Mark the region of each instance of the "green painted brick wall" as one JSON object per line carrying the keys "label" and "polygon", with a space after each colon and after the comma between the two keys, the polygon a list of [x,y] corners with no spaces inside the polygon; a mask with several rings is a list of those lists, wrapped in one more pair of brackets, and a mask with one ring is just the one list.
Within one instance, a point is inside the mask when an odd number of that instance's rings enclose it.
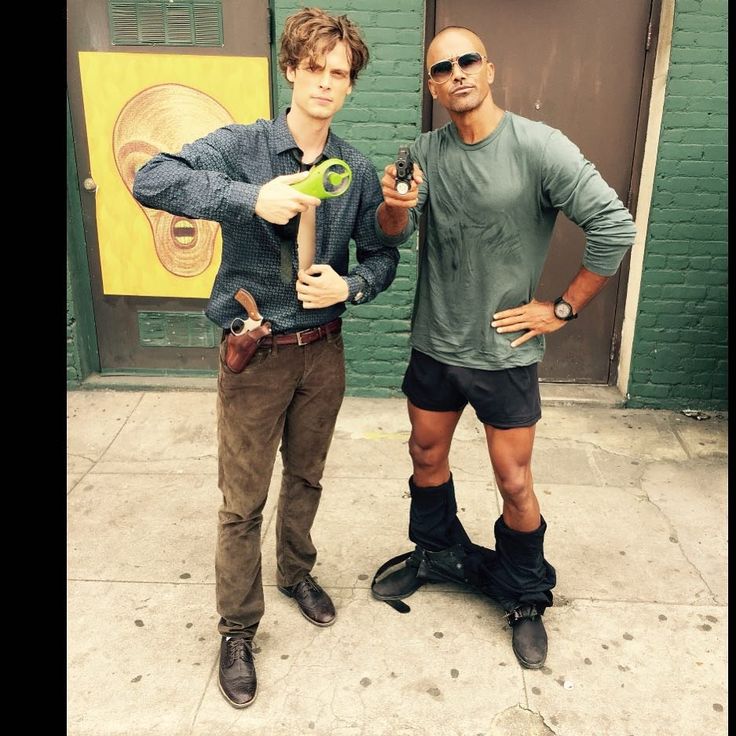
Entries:
{"label": "green painted brick wall", "polygon": [[727,409],[727,72],[727,0],[676,0],[671,55],[643,269],[642,282],[633,349],[627,404],[633,407]]}
{"label": "green painted brick wall", "polygon": [[[400,4],[386,0],[349,0],[343,3],[324,0],[318,6],[332,14],[346,14],[360,26],[370,51],[370,62],[358,79],[342,110],[334,118],[332,130],[370,158],[380,176],[386,164],[394,159],[400,142],[412,142],[421,131],[421,92],[423,61],[424,5],[423,0],[407,0]],[[347,382],[347,394],[354,396],[384,397],[401,396],[400,385],[408,358],[409,325],[416,272],[416,235],[400,247],[400,261],[393,284],[369,304],[349,307],[344,320]],[[292,90],[277,67],[278,40],[286,17],[302,7],[305,3],[276,1],[274,5],[274,52],[273,66],[277,87],[274,108],[280,110],[289,105]],[[350,261],[355,264],[354,243]]]}

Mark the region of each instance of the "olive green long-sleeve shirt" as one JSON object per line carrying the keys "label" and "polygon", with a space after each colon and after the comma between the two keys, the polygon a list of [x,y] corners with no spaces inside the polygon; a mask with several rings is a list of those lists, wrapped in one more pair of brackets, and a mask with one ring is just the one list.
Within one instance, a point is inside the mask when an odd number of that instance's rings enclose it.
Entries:
{"label": "olive green long-sleeve shirt", "polygon": [[[529,302],[534,297],[548,252],[558,210],[585,231],[586,241],[583,265],[592,272],[609,277],[616,272],[635,235],[633,219],[616,194],[574,144],[558,130],[506,111],[497,128],[485,139],[474,144],[463,144],[453,123],[421,135],[411,147],[411,155],[425,173],[416,208],[410,211],[409,224],[397,239],[408,237],[418,224],[420,215],[428,207],[427,236],[422,250],[412,323],[411,346],[447,364],[492,370],[532,364],[541,360],[546,346],[542,335],[512,349],[509,344],[523,333],[499,333],[489,325],[495,312]],[[571,264],[571,274],[578,264]]]}

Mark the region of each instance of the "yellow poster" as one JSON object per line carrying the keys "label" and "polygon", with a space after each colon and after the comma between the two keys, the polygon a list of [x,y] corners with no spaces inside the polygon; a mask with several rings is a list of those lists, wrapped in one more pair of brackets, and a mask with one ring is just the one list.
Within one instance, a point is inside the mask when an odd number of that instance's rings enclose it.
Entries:
{"label": "yellow poster", "polygon": [[96,181],[96,218],[104,294],[167,297],[208,297],[221,259],[221,231],[218,223],[175,216],[137,204],[131,193],[135,173],[150,157],[161,151],[176,153],[185,145],[229,123],[247,124],[270,115],[268,64],[266,57],[245,57],[79,52],[79,56],[92,180]]}

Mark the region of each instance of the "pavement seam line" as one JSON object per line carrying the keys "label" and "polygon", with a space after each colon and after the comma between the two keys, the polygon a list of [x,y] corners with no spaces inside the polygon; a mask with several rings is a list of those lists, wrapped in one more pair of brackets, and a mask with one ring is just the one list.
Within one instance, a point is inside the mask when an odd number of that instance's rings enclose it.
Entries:
{"label": "pavement seam line", "polygon": [[678,430],[678,424],[673,425],[672,430],[678,440],[679,443],[683,449],[687,456],[688,460],[692,459],[691,455],[687,448],[686,444],[680,434]]}
{"label": "pavement seam line", "polygon": [[596,485],[603,487],[607,485],[604,477],[594,457],[594,448],[589,445],[585,447],[585,454],[589,464],[593,471],[596,478]]}
{"label": "pavement seam line", "polygon": [[74,485],[68,490],[66,496],[68,500],[73,491],[80,485],[81,481],[85,479],[90,472],[88,469],[86,472],[80,475],[80,477]]}
{"label": "pavement seam line", "polygon": [[190,736],[194,733],[194,730],[201,707],[208,688],[212,681],[213,675],[219,663],[219,654],[216,654],[210,671],[209,677],[206,679],[205,684],[193,715],[189,732]]}
{"label": "pavement seam line", "polygon": [[134,413],[139,407],[143,400],[146,392],[141,392],[138,401],[128,414],[124,419],[120,427],[106,447],[95,464],[102,462],[107,452],[123,430]]}
{"label": "pavement seam line", "polygon": [[525,701],[525,704],[520,703],[517,705],[521,708],[528,711],[531,711],[530,706],[529,692],[525,668],[520,665],[519,664],[519,668],[521,672],[522,684]]}
{"label": "pavement seam line", "polygon": [[132,584],[155,585],[200,586],[214,586],[216,582],[199,582],[160,580],[156,581],[146,580],[104,579],[106,578],[78,578],[68,577],[67,582],[92,583],[111,583]]}

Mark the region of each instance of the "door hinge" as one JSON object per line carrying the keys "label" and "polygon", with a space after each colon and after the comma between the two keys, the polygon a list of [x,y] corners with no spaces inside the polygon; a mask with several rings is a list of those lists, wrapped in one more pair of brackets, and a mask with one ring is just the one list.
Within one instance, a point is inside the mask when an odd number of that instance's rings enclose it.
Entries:
{"label": "door hinge", "polygon": [[645,51],[649,51],[651,46],[652,34],[652,22],[650,21],[648,25],[646,40],[646,42]]}

